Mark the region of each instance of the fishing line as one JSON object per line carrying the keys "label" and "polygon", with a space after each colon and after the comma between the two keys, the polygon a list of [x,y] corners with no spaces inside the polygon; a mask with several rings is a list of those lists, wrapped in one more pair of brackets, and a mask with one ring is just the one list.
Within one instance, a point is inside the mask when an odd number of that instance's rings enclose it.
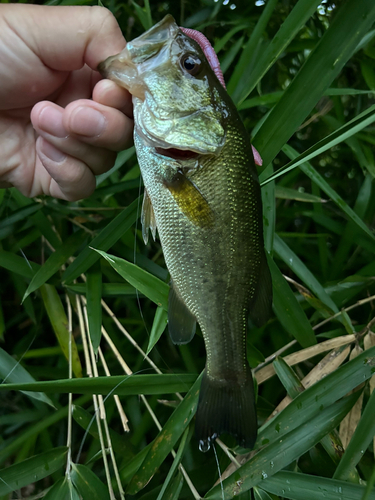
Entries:
{"label": "fishing line", "polygon": [[219,478],[221,487],[222,499],[225,500],[224,491],[222,480],[222,477],[219,462],[215,446],[215,442],[216,441],[212,440],[212,446],[215,457],[218,470],[219,474]]}

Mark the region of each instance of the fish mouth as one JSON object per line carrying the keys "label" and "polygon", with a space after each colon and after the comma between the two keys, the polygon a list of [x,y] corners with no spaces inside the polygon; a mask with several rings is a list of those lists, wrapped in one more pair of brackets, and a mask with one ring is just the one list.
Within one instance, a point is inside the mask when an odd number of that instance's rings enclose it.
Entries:
{"label": "fish mouth", "polygon": [[185,150],[174,148],[170,148],[166,149],[158,147],[155,148],[157,154],[158,154],[177,160],[186,160],[195,158],[200,155],[199,154],[199,153],[189,150]]}

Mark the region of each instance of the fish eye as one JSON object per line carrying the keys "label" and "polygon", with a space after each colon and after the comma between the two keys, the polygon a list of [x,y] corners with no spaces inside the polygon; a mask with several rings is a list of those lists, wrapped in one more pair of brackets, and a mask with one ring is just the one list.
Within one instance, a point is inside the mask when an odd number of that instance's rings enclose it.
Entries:
{"label": "fish eye", "polygon": [[181,59],[181,65],[184,70],[188,73],[193,76],[197,75],[201,67],[201,60],[197,57],[190,54],[185,54]]}

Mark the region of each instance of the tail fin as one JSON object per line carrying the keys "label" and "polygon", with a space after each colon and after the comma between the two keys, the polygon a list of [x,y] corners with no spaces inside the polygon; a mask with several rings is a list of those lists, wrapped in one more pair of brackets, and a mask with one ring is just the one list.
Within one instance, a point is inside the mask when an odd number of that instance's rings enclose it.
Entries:
{"label": "tail fin", "polygon": [[254,387],[250,368],[248,368],[245,381],[241,384],[231,378],[230,380],[225,380],[221,379],[217,380],[209,377],[205,371],[202,380],[199,401],[196,417],[196,425],[195,430],[196,436],[199,442],[199,450],[208,452],[211,442],[222,433],[227,433],[234,436],[240,446],[251,449],[255,444],[257,433],[257,418],[254,395]]}

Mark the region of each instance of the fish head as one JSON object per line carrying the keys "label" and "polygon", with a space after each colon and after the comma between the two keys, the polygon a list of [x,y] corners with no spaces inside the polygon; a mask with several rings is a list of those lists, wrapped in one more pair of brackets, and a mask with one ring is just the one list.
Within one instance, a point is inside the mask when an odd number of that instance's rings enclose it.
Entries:
{"label": "fish head", "polygon": [[138,134],[146,144],[162,150],[191,152],[195,154],[219,154],[225,142],[225,124],[229,111],[226,99],[227,95],[210,66],[200,46],[180,30],[172,16],[168,14],[164,19],[140,36],[129,43],[121,53],[111,57],[100,64],[98,69],[103,76],[112,80],[129,91],[133,97],[135,125]]}

